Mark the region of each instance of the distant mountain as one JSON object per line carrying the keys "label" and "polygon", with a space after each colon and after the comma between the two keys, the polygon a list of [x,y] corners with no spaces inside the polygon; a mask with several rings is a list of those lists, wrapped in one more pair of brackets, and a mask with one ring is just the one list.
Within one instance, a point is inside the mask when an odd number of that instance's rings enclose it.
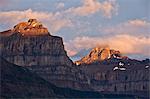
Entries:
{"label": "distant mountain", "polygon": [[126,59],[129,57],[123,56],[122,56],[120,52],[109,48],[107,47],[108,48],[95,47],[97,48],[93,48],[88,55],[84,56],[81,60],[74,62],[78,65],[83,64],[88,64],[96,62],[99,62],[97,61],[101,62],[105,60],[113,58],[120,59]]}

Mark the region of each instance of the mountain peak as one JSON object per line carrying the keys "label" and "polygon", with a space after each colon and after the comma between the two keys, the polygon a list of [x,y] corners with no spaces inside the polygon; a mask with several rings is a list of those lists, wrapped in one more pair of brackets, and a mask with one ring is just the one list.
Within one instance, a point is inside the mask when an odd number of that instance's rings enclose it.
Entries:
{"label": "mountain peak", "polygon": [[22,36],[37,35],[45,35],[49,34],[47,28],[44,27],[41,22],[40,22],[36,19],[30,19],[26,22],[21,22],[14,26],[13,30],[12,31],[16,33],[17,31],[17,33],[21,33]]}
{"label": "mountain peak", "polygon": [[101,61],[106,60],[112,58],[120,58],[121,59],[126,57],[124,56],[122,56],[120,52],[121,51],[118,51],[111,49],[108,47],[102,48],[104,47],[96,47],[92,49],[88,55],[84,57],[80,60],[75,62],[75,64],[79,65],[82,64],[88,64],[92,63],[96,61]]}

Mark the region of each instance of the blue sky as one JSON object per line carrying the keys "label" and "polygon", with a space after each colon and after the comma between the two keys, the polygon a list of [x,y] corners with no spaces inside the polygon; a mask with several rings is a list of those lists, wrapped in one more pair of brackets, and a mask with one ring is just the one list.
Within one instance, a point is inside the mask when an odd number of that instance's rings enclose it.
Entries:
{"label": "blue sky", "polygon": [[69,56],[73,56],[82,50],[92,48],[98,46],[102,46],[106,45],[113,49],[120,50],[123,54],[128,55],[134,58],[138,59],[148,57],[150,56],[149,48],[150,42],[149,34],[150,32],[150,16],[148,11],[150,10],[150,0],[0,0],[0,31],[2,31],[11,28],[16,24],[21,21],[26,21],[30,18],[36,18],[44,24],[49,30],[50,34],[63,37],[65,48],[67,51]]}

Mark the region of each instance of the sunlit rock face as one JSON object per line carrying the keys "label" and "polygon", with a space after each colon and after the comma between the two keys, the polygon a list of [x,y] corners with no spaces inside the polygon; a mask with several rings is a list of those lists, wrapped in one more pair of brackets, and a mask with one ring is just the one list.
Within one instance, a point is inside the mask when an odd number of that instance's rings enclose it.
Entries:
{"label": "sunlit rock face", "polygon": [[[42,32],[35,32],[32,33],[32,31],[27,32],[22,32],[22,28],[23,30],[24,31],[24,27],[32,25],[31,26],[31,31],[32,29],[37,29],[37,31],[38,31],[39,27],[41,28],[39,23],[35,20],[30,20],[26,23],[23,23],[23,25],[18,24],[14,29],[14,33],[10,35],[8,35],[7,31],[3,32],[0,33],[0,35],[2,35],[0,39],[0,46],[1,56],[11,63],[13,63],[20,66],[25,66],[27,67],[48,81],[49,81],[58,86],[65,87],[69,87],[73,88],[80,89],[88,88],[87,81],[86,77],[82,71],[75,67],[72,61],[68,57],[64,48],[63,42],[61,37],[53,36],[48,33],[44,34]],[[4,34],[6,33],[7,35]],[[42,33],[42,34],[38,34],[41,33]]]}
{"label": "sunlit rock face", "polygon": [[74,62],[78,65],[83,64],[89,64],[94,62],[106,60],[112,58],[123,58],[123,57],[119,51],[116,51],[107,47],[108,48],[95,47],[97,48],[93,48],[89,54],[81,59],[81,60]]}
{"label": "sunlit rock face", "polygon": [[13,30],[11,31],[16,32],[17,32],[24,36],[30,35],[34,36],[32,35],[43,35],[48,34],[48,32],[47,28],[43,27],[42,23],[39,22],[35,19],[29,19],[28,22],[21,22],[14,26]]}

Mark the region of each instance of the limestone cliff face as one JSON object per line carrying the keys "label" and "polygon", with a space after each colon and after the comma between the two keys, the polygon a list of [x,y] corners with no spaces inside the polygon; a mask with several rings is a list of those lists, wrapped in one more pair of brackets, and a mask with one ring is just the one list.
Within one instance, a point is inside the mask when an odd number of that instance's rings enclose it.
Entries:
{"label": "limestone cliff face", "polygon": [[102,64],[104,65],[97,64],[81,65],[80,67],[84,72],[88,74],[89,82],[90,88],[96,91],[109,92],[121,94],[122,93],[126,94],[130,94],[148,98],[149,96],[149,92],[150,90],[149,85],[150,81],[149,78],[150,68],[145,64],[135,62],[135,64],[127,63],[126,62],[124,66],[119,66],[119,62],[118,65],[113,64],[107,65],[109,64]]}
{"label": "limestone cliff face", "polygon": [[70,66],[72,65],[72,61],[67,57],[66,52],[63,45],[62,38],[54,36],[47,35],[37,36],[23,36],[18,33],[16,33],[4,39],[2,38],[1,40],[3,41],[1,42],[2,48],[1,47],[2,56],[3,56],[9,60],[9,62],[14,63],[21,66],[34,66],[39,65],[43,66],[48,65],[60,65],[58,64]]}
{"label": "limestone cliff face", "polygon": [[[38,32],[39,27],[38,26],[37,32],[31,33],[29,32],[33,32],[29,30],[24,36],[23,33],[15,30],[16,31],[9,31],[14,33],[8,33],[8,31],[3,32],[0,33],[0,48],[1,56],[11,63],[13,63],[20,66],[25,66],[35,72],[46,80],[58,86],[65,87],[69,87],[73,88],[80,89],[88,88],[87,81],[87,79],[83,72],[74,66],[73,62],[68,57],[64,48],[63,42],[61,37],[53,36],[48,33],[46,33]],[[20,30],[20,25],[14,27],[18,30]],[[33,27],[34,25],[37,22],[33,22]],[[29,23],[31,22],[31,24],[33,20],[30,20]],[[26,24],[22,26],[26,26]],[[38,34],[43,33],[40,35]]]}
{"label": "limestone cliff face", "polygon": [[37,73],[39,75],[49,81],[57,85],[57,86],[66,87],[82,88],[83,87],[85,87],[81,85],[84,84],[87,88],[86,83],[86,77],[83,72],[75,67],[72,62],[67,55],[63,45],[62,38],[54,36],[49,35],[33,36],[23,36],[19,33],[17,33],[7,37],[2,37],[0,42],[1,48],[0,48],[2,53],[1,54],[5,59],[11,63],[13,63],[20,66],[26,66]]}

